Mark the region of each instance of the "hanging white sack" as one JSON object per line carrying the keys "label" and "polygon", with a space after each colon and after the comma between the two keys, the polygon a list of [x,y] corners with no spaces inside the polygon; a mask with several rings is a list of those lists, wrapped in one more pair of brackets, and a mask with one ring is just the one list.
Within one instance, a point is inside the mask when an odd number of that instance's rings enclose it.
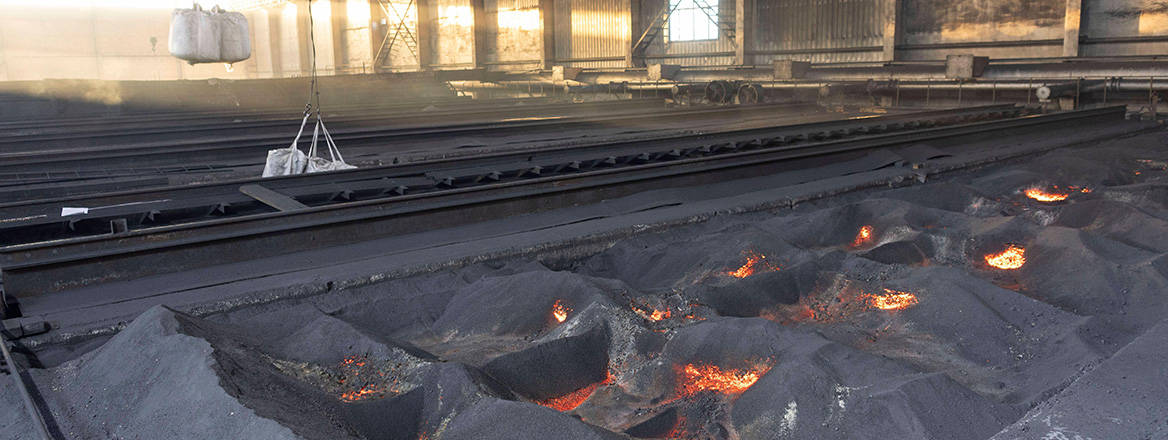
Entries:
{"label": "hanging white sack", "polygon": [[238,12],[230,12],[220,11],[211,17],[219,22],[220,36],[220,62],[227,63],[234,63],[248,59],[251,55],[250,34],[248,22],[245,16]]}
{"label": "hanging white sack", "polygon": [[[357,167],[344,162],[340,152],[320,117],[318,112],[318,118],[316,127],[314,132],[312,145],[308,154],[308,160],[305,173],[308,173],[352,169]],[[318,135],[323,132],[325,143],[327,146],[331,160],[317,157],[317,145]]]}
{"label": "hanging white sack", "polygon": [[219,30],[220,20],[215,19],[211,12],[203,10],[197,3],[192,9],[175,9],[172,14],[172,19],[169,36],[169,51],[173,56],[188,61],[190,64],[216,62],[220,59],[221,34]]}
{"label": "hanging white sack", "polygon": [[262,177],[268,177],[299,174],[304,172],[307,159],[306,155],[298,149],[294,147],[284,148],[269,150],[265,167],[263,171]]}
{"label": "hanging white sack", "polygon": [[299,174],[304,173],[308,161],[306,155],[298,149],[298,143],[309,115],[306,111],[297,135],[289,147],[270,150],[269,149],[262,177],[268,177]]}

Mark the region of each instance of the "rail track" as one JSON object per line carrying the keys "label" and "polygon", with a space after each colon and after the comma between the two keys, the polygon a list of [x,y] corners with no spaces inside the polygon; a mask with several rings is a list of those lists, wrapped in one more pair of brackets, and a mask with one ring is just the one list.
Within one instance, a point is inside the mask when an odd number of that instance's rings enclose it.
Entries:
{"label": "rail track", "polygon": [[35,211],[69,206],[62,200],[3,206],[4,238],[59,230],[62,234],[40,236],[50,241],[13,244],[0,248],[5,294],[12,297],[36,296],[79,287],[340,245],[470,223],[588,203],[652,189],[683,186],[769,174],[800,166],[802,159],[844,160],[864,151],[923,142],[957,144],[974,139],[990,139],[1041,130],[1067,130],[1086,125],[1123,121],[1125,109],[1116,107],[1041,115],[1026,114],[1026,110],[1005,105],[770,128],[563,149],[523,155],[501,154],[460,160],[261,180],[254,179],[153,191],[135,191],[67,201],[74,206],[87,201],[118,204],[77,217],[54,215],[28,219]]}
{"label": "rail track", "polygon": [[[74,148],[114,146],[139,142],[159,141],[167,136],[184,139],[202,137],[222,137],[233,132],[256,133],[278,132],[286,135],[288,128],[297,129],[303,112],[262,112],[251,112],[168,117],[161,120],[141,120],[134,118],[115,118],[87,121],[47,121],[7,128],[0,125],[0,153],[42,152]],[[479,102],[443,101],[427,105],[415,104],[324,108],[322,114],[336,127],[386,124],[391,121],[397,127],[416,126],[449,120],[458,121],[497,121],[509,118],[584,115],[616,111],[625,112],[663,108],[665,103],[660,99],[645,99],[575,103],[518,100],[486,100]]]}
{"label": "rail track", "polygon": [[[267,150],[287,143],[299,124],[298,119],[294,124],[266,133],[220,131],[212,137],[71,148],[54,149],[46,148],[15,152],[0,152],[0,185],[35,184],[66,180],[123,178],[127,177],[213,171],[238,167],[254,167],[261,163]],[[392,117],[377,120],[379,125],[330,129],[334,138],[349,151],[361,149],[379,151],[389,150],[386,145],[395,141],[412,143],[427,139],[443,139],[465,136],[493,137],[540,132],[555,133],[571,129],[608,128],[642,122],[679,122],[704,120],[714,115],[729,117],[765,117],[779,111],[793,112],[804,105],[771,105],[678,109],[667,109],[658,102],[654,110],[649,103],[606,103],[574,108],[577,104],[567,104],[560,112],[524,109],[515,113],[478,112],[489,119],[458,123],[468,117],[463,113],[453,113],[447,116],[427,114],[410,118]],[[302,138],[301,146],[306,148],[310,137]]]}
{"label": "rail track", "polygon": [[[631,141],[513,152],[394,166],[364,168],[342,172],[314,174],[265,179],[256,178],[190,186],[13,202],[0,204],[0,246],[111,233],[111,221],[130,230],[273,212],[280,209],[241,192],[240,188],[258,185],[294,199],[297,204],[316,207],[362,200],[376,200],[508,181],[673,160],[686,157],[717,155],[729,152],[763,147],[763,139],[775,145],[893,132],[979,119],[992,119],[1020,115],[1024,110],[1010,105],[993,106],[761,128],[700,135],[682,135],[645,141]],[[60,215],[61,208],[83,208],[88,212],[82,215]]]}

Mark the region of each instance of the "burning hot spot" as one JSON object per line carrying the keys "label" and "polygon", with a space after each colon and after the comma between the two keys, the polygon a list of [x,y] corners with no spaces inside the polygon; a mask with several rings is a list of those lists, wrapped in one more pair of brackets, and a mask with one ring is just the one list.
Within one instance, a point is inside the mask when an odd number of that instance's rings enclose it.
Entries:
{"label": "burning hot spot", "polygon": [[564,322],[568,317],[572,309],[562,304],[561,300],[557,300],[553,305],[552,311],[552,315],[555,320],[560,323]]}
{"label": "burning hot spot", "polygon": [[724,394],[738,394],[743,392],[754,384],[769,370],[771,366],[765,366],[753,369],[723,369],[715,365],[687,364],[680,368],[676,392],[679,397],[690,396],[706,390],[714,391]]}
{"label": "burning hot spot", "polygon": [[1025,191],[1025,195],[1030,198],[1042,202],[1053,202],[1066,200],[1070,194],[1064,193],[1048,192],[1038,188],[1031,188],[1026,190]]}
{"label": "burning hot spot", "polygon": [[344,392],[340,397],[341,400],[348,402],[354,402],[372,398],[384,393],[384,388],[372,384],[368,384],[357,390]]}
{"label": "burning hot spot", "polygon": [[984,257],[987,264],[995,268],[1006,270],[1012,270],[1020,268],[1026,263],[1025,253],[1025,249],[1011,244],[1007,249],[999,253],[993,254],[988,254]]}
{"label": "burning hot spot", "polygon": [[742,266],[735,270],[727,272],[727,275],[737,278],[745,278],[755,274],[760,269],[764,269],[770,271],[777,271],[781,269],[767,262],[765,255],[752,252],[748,252],[746,261]]}
{"label": "burning hot spot", "polygon": [[853,247],[860,247],[868,243],[872,239],[874,230],[873,226],[867,225],[863,225],[859,230],[852,244]]}
{"label": "burning hot spot", "polygon": [[639,308],[634,308],[634,311],[640,316],[650,321],[657,322],[671,318],[672,314],[669,309],[663,310],[652,309],[650,310],[643,310]]}
{"label": "burning hot spot", "polygon": [[867,295],[867,299],[871,307],[882,310],[902,310],[914,306],[919,302],[915,294],[884,288],[884,294],[872,295]]}
{"label": "burning hot spot", "polygon": [[539,405],[554,409],[561,412],[571,411],[579,406],[591,396],[598,387],[613,383],[614,379],[610,371],[605,380],[591,384],[565,395],[537,402]]}

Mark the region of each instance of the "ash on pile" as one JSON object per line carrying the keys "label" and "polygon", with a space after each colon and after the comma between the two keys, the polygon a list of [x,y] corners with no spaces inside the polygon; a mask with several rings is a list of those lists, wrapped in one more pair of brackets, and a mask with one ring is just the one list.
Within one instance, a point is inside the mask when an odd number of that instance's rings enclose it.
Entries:
{"label": "ash on pile", "polygon": [[[879,439],[1162,438],[1168,435],[1168,347],[1168,157],[1161,134],[1088,148],[1064,150],[912,187],[855,193],[782,211],[717,218],[706,223],[628,238],[591,257],[552,268],[530,261],[485,264],[201,318],[158,307],[146,313],[103,345],[64,364],[32,373],[60,431],[74,438],[364,438],[372,439],[591,438]],[[12,408],[0,428],[23,426]]]}

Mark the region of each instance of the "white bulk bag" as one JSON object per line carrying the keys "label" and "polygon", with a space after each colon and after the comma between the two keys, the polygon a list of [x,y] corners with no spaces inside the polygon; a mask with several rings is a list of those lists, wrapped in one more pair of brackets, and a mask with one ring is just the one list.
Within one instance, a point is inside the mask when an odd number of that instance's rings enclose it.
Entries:
{"label": "white bulk bag", "polygon": [[220,62],[227,63],[234,63],[250,58],[251,51],[249,25],[245,16],[238,12],[222,12],[213,15],[213,19],[219,21],[219,28],[221,32],[220,45]]}
{"label": "white bulk bag", "polygon": [[242,13],[221,11],[217,6],[210,11],[205,11],[197,4],[191,9],[174,9],[169,37],[169,50],[173,56],[187,61],[191,64],[202,63],[233,63],[249,59],[251,52],[249,24]]}
{"label": "white bulk bag", "polygon": [[307,156],[294,146],[290,146],[292,147],[269,150],[265,166],[262,177],[268,177],[299,174],[304,173],[307,160]]}
{"label": "white bulk bag", "polygon": [[177,9],[173,11],[169,37],[169,51],[175,57],[186,60],[192,64],[216,62],[220,59],[221,33],[219,29],[219,20],[214,19],[212,12],[204,11],[197,3],[192,9]]}
{"label": "white bulk bag", "polygon": [[289,147],[270,150],[269,149],[262,177],[268,177],[299,174],[304,173],[307,162],[307,156],[298,149],[298,143],[310,114],[306,109],[306,111],[298,133]]}

